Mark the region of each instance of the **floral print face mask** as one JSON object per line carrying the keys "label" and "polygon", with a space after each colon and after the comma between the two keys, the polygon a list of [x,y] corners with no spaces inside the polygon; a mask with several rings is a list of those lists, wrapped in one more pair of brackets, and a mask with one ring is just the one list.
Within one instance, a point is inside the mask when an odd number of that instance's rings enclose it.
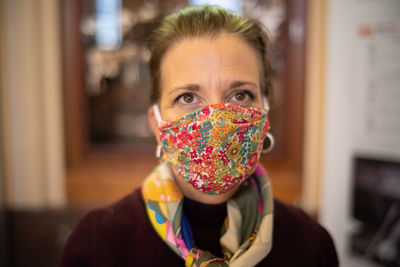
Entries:
{"label": "floral print face mask", "polygon": [[[269,121],[267,117],[267,110],[254,108],[245,108],[232,104],[217,104],[202,107],[172,122],[159,122],[160,142],[164,160],[169,162],[176,171],[181,176],[196,189],[207,194],[214,195],[226,193],[234,189],[253,173],[257,165],[262,150],[263,142],[268,132],[269,126]],[[156,118],[161,121],[157,107],[155,107]]]}

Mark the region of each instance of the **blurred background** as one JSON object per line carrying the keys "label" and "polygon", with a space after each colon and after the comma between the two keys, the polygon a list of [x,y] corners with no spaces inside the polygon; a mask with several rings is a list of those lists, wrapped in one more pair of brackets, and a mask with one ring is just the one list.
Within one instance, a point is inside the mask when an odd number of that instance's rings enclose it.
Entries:
{"label": "blurred background", "polygon": [[[212,1],[159,0],[0,0],[0,266],[57,266],[64,242],[77,222],[88,210],[109,204],[136,189],[157,163],[155,156],[156,144],[147,122],[150,86],[147,65],[150,56],[145,39],[164,16],[183,7]],[[302,208],[326,227],[334,238],[342,266],[400,266],[400,104],[400,2],[395,0],[247,0],[221,1],[215,3],[258,20],[269,30],[274,89],[269,96],[272,103],[271,119],[276,145],[271,153],[262,157],[262,163],[267,167],[273,186],[275,197]]]}

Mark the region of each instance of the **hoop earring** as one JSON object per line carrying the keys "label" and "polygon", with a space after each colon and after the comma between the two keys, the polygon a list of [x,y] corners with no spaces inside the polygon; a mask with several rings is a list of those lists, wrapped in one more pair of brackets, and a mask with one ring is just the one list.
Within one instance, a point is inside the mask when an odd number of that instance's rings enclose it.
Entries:
{"label": "hoop earring", "polygon": [[266,148],[263,149],[262,152],[264,154],[268,153],[273,149],[275,145],[275,141],[274,137],[271,133],[267,133],[267,137],[269,140],[270,145]]}
{"label": "hoop earring", "polygon": [[157,159],[160,160],[161,158],[161,144],[158,144],[156,149],[156,153],[155,154]]}

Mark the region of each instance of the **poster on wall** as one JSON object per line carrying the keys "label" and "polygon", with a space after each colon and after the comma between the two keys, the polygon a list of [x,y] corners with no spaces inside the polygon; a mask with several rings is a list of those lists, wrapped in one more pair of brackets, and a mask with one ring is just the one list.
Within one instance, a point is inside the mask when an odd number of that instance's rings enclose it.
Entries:
{"label": "poster on wall", "polygon": [[[349,66],[350,95],[349,102],[351,117],[351,142],[353,150],[352,175],[352,187],[351,214],[359,222],[359,226],[349,237],[351,251],[382,266],[399,266],[400,262],[400,1],[362,1],[354,2],[364,9],[356,17],[353,33],[354,41]],[[387,12],[397,10],[398,12]]]}
{"label": "poster on wall", "polygon": [[356,42],[353,50],[352,71],[351,70],[353,84],[351,86],[353,87],[351,100],[352,104],[352,113],[354,117],[352,121],[353,131],[353,139],[356,151],[360,154],[366,154],[374,157],[396,159],[400,159],[400,17],[369,17],[359,22],[354,32]]}

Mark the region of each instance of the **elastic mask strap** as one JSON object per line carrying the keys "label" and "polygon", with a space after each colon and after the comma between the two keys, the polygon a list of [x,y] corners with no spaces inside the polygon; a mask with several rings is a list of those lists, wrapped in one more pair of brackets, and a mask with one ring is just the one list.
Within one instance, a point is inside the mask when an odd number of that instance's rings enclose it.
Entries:
{"label": "elastic mask strap", "polygon": [[264,95],[263,98],[263,108],[268,111],[269,111],[270,107],[267,99]]}
{"label": "elastic mask strap", "polygon": [[157,104],[153,104],[153,106],[152,106],[155,117],[158,124],[160,124],[162,120],[162,118]]}
{"label": "elastic mask strap", "polygon": [[[159,126],[162,120],[160,112],[157,104],[153,104],[152,106],[154,114],[156,121]],[[156,158],[159,160],[161,160],[161,145],[160,142],[157,146],[156,151]]]}

